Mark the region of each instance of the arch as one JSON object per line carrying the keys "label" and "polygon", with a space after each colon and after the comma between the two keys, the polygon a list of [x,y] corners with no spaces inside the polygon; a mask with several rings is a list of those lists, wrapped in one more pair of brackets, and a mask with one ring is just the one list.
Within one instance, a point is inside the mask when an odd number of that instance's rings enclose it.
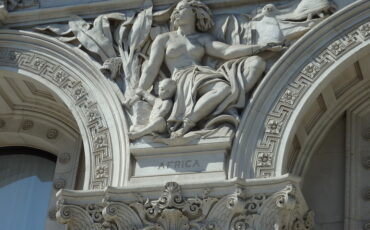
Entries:
{"label": "arch", "polygon": [[108,80],[100,73],[98,64],[81,51],[73,48],[53,38],[27,31],[5,30],[0,30],[0,70],[14,72],[39,82],[47,87],[61,99],[68,108],[76,121],[83,140],[86,168],[84,189],[101,189],[107,186],[122,186],[124,182],[125,166],[128,150],[128,139],[123,135],[126,128],[124,122],[125,120],[121,106],[115,94],[116,86]]}
{"label": "arch", "polygon": [[[287,153],[292,141],[294,132],[299,121],[307,108],[317,95],[318,90],[333,78],[333,74],[347,63],[370,50],[370,1],[359,1],[348,6],[322,22],[304,36],[289,49],[269,71],[257,89],[243,116],[236,138],[239,142],[234,144],[229,169],[229,177],[238,177],[249,178],[278,176],[284,174],[284,165],[287,157]],[[254,136],[246,130],[257,130]]]}

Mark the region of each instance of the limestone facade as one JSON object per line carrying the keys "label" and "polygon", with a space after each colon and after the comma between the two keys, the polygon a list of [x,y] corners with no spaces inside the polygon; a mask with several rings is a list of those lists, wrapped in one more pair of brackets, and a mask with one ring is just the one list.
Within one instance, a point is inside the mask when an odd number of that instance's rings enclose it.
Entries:
{"label": "limestone facade", "polygon": [[282,230],[287,229],[351,230],[370,229],[369,164],[370,31],[370,2],[366,0],[264,0],[260,1],[224,0],[155,0],[136,1],[82,0],[2,0],[0,6],[0,146],[26,146],[49,152],[57,157],[46,229],[92,230],[149,229],[177,230],[210,229]]}

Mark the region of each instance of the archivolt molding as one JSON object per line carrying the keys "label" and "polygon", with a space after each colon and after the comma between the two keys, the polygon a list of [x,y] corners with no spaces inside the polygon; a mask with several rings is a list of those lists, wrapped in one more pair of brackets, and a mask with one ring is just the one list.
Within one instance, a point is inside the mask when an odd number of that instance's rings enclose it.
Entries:
{"label": "archivolt molding", "polygon": [[[327,23],[323,23],[303,37],[290,51],[281,58],[266,76],[264,81],[256,93],[256,98],[249,109],[244,115],[244,125],[241,125],[242,130],[249,130],[253,125],[256,129],[256,124],[249,125],[247,128],[245,124],[251,121],[261,126],[257,130],[263,130],[263,134],[257,137],[255,148],[250,150],[252,155],[250,159],[245,159],[245,161],[251,161],[251,167],[253,170],[248,171],[240,167],[241,158],[249,154],[242,154],[237,150],[232,151],[238,164],[231,162],[231,172],[230,177],[244,175],[244,177],[272,177],[281,174],[279,166],[278,158],[284,156],[286,150],[281,146],[286,143],[295,118],[291,115],[301,109],[301,104],[307,100],[309,90],[313,85],[317,86],[319,81],[323,80],[326,71],[335,64],[341,63],[347,59],[345,55],[359,46],[364,46],[369,43],[370,33],[370,25],[368,15],[364,16],[366,11],[370,6],[369,2],[359,2],[338,13],[338,16],[334,15],[329,18]],[[325,29],[325,25],[329,24],[334,21],[337,27],[341,26],[338,21],[342,22],[342,29],[347,32],[330,38],[317,38],[317,47],[325,42],[326,45],[321,48],[312,49],[312,55],[303,56],[300,52],[304,52],[299,46],[307,40],[311,41],[312,37],[318,36]],[[346,13],[353,15],[356,11],[360,11],[357,16],[361,19],[353,19],[352,24],[357,20],[357,25],[351,28],[347,25],[349,19],[345,17]],[[289,60],[292,56],[296,58],[296,64],[299,70],[298,72],[288,68],[284,61],[288,60],[294,63],[294,60]],[[240,146],[234,146],[235,149],[241,149],[248,144],[242,141],[245,134],[241,133]],[[261,95],[261,91],[267,96],[273,97],[274,93],[278,92],[276,97],[272,100],[267,100]],[[258,114],[266,114],[264,118],[255,118],[258,122],[252,119]],[[294,56],[304,57],[303,61]],[[258,106],[261,108],[254,108],[257,112],[253,110],[253,106]],[[289,81],[284,84],[284,78]],[[276,81],[276,86],[270,83]],[[265,90],[269,87],[269,93]]]}
{"label": "archivolt molding", "polygon": [[342,56],[358,45],[366,41],[370,38],[370,23],[365,23],[339,39],[333,42],[323,51],[308,64],[304,67],[298,76],[286,88],[282,94],[281,94],[272,110],[269,113],[265,121],[265,132],[263,137],[259,142],[256,151],[256,156],[255,169],[257,173],[257,176],[268,177],[275,173],[271,171],[273,164],[273,159],[276,154],[283,135],[292,113],[300,102],[309,88],[311,87],[314,82],[318,80],[323,72],[327,69]]}
{"label": "archivolt molding", "polygon": [[[53,90],[64,102],[69,107],[77,122],[84,142],[84,146],[87,172],[85,176],[85,188],[96,189],[100,189],[118,182],[113,180],[114,169],[113,166],[113,151],[112,134],[117,139],[116,128],[108,123],[113,123],[112,119],[117,113],[102,93],[104,86],[108,95],[112,91],[94,78],[96,76],[89,76],[91,65],[79,66],[77,68],[79,72],[77,74],[75,65],[69,65],[57,56],[62,53],[56,54],[45,50],[59,42],[28,32],[4,31],[0,34],[0,68],[10,71],[16,71],[33,78],[45,84]],[[9,35],[18,36],[22,35],[33,38],[35,41],[18,41],[13,42],[6,39]],[[75,55],[72,49],[68,58],[72,60],[77,58],[81,61],[88,63],[89,61]],[[40,43],[40,47],[30,49],[31,42]],[[120,144],[115,145],[117,153],[121,154],[120,148]],[[63,44],[58,47],[58,43],[56,48],[70,49]],[[116,158],[117,164],[121,163],[119,157],[116,153]],[[110,111],[103,110],[102,107],[109,108]],[[118,143],[125,143],[123,141],[114,140]],[[14,48],[14,46],[20,47],[24,46],[24,48]],[[93,72],[99,73],[99,69]],[[104,75],[100,77],[104,80]],[[120,170],[118,166],[115,170]],[[122,136],[120,140],[124,140]]]}

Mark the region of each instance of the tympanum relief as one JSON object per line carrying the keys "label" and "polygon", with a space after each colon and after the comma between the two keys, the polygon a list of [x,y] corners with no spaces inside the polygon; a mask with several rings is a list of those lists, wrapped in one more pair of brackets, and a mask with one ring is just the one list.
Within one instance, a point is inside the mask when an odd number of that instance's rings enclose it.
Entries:
{"label": "tympanum relief", "polygon": [[101,64],[101,71],[117,85],[117,94],[127,114],[130,129],[128,134],[131,142],[162,143],[170,145],[183,144],[194,140],[227,137],[231,140],[238,126],[241,114],[247,105],[252,92],[268,68],[293,42],[325,17],[332,13],[334,8],[328,0],[301,1],[292,6],[280,8],[270,3],[253,12],[239,12],[235,14],[213,14],[210,8],[202,2],[194,0],[182,0],[176,5],[160,11],[153,12],[152,1],[146,0],[142,10],[100,15],[92,23],[77,16],[70,19],[68,25],[56,24],[36,27],[35,30],[56,36],[61,41],[75,45],[88,53],[93,59]]}

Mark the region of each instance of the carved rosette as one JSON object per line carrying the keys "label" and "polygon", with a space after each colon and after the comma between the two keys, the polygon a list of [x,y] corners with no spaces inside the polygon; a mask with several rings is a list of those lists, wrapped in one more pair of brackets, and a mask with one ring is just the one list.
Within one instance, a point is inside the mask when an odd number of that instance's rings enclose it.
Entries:
{"label": "carved rosette", "polygon": [[279,191],[272,194],[262,194],[264,193],[251,194],[247,193],[243,188],[237,188],[235,193],[220,198],[214,197],[209,197],[205,192],[202,198],[197,197],[193,198],[183,198],[180,186],[174,182],[170,182],[165,185],[165,189],[159,199],[134,202],[129,204],[121,202],[110,201],[106,199],[100,204],[81,205],[59,204],[59,210],[57,214],[57,220],[61,223],[67,224],[70,230],[85,229],[111,229],[124,230],[130,229],[141,230],[270,230],[280,229],[293,230],[306,230],[313,229],[314,221],[313,213],[308,209],[302,196],[297,190],[295,186],[290,184]]}

